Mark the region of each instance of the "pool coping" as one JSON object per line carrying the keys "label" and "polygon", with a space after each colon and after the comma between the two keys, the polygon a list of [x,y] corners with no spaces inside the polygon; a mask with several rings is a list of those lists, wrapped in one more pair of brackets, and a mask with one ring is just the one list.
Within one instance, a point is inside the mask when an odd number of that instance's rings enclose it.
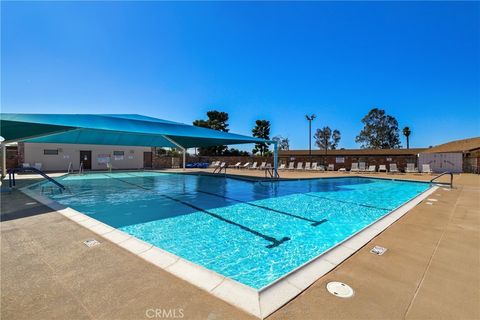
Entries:
{"label": "pool coping", "polygon": [[267,317],[300,294],[321,277],[332,270],[417,205],[438,189],[438,186],[432,186],[414,198],[388,213],[331,248],[294,269],[261,289],[253,288],[194,263],[112,227],[73,209],[41,195],[29,189],[32,185],[18,189],[28,196],[58,212],[58,213],[123,248],[146,261],[200,288],[238,308],[261,319]]}

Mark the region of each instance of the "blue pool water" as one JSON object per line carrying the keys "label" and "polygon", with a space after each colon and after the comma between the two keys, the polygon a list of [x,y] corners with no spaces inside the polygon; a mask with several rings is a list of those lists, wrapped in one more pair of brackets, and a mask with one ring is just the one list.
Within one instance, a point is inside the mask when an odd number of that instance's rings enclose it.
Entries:
{"label": "blue pool water", "polygon": [[78,176],[66,176],[60,180],[69,191],[60,193],[48,183],[37,185],[31,188],[66,206],[70,207],[154,245],[256,289],[261,288],[329,249],[429,188],[427,183],[407,182],[352,177],[272,182],[253,182],[220,177],[146,172],[125,172],[121,173],[94,173]]}

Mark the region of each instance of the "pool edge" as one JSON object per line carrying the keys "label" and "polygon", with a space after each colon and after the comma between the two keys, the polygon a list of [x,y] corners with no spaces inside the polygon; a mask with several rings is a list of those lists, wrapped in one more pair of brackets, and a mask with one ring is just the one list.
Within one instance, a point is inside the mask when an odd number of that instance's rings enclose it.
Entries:
{"label": "pool edge", "polygon": [[296,297],[323,276],[332,270],[352,255],[438,189],[438,186],[433,186],[336,245],[286,274],[264,287],[258,290],[173,254],[112,227],[73,209],[48,198],[30,189],[31,185],[18,189],[28,196],[54,210],[58,213],[130,252],[148,262],[238,308],[261,319],[268,316]]}

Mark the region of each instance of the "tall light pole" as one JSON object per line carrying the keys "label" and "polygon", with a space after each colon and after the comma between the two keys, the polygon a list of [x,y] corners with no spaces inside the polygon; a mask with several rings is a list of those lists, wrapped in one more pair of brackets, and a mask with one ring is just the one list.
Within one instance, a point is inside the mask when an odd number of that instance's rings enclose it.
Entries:
{"label": "tall light pole", "polygon": [[309,122],[309,156],[311,156],[311,136],[312,138],[311,133],[311,122],[316,118],[315,114],[311,114],[313,115],[306,115],[306,118]]}

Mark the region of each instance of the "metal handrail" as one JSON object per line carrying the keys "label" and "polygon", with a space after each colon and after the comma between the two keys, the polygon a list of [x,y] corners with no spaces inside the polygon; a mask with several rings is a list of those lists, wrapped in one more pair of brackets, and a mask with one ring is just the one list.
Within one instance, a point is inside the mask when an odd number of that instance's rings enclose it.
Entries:
{"label": "metal handrail", "polygon": [[450,184],[449,182],[450,188],[453,188],[453,173],[448,171],[447,171],[445,172],[444,172],[436,176],[430,180],[430,183],[433,183],[433,181],[445,175],[449,174],[450,176]]}
{"label": "metal handrail", "polygon": [[84,171],[83,166],[83,161],[80,163],[79,170],[78,174],[83,174]]}
{"label": "metal handrail", "polygon": [[68,175],[71,171],[73,174],[73,166],[72,162],[70,162],[68,167],[67,171]]}
{"label": "metal handrail", "polygon": [[65,190],[65,187],[61,184],[52,178],[47,175],[42,171],[36,168],[32,167],[22,167],[18,168],[8,169],[9,179],[9,186],[10,188],[15,187],[16,183],[15,178],[15,173],[20,172],[34,172],[39,174],[45,178],[46,179],[53,183],[63,190]]}

